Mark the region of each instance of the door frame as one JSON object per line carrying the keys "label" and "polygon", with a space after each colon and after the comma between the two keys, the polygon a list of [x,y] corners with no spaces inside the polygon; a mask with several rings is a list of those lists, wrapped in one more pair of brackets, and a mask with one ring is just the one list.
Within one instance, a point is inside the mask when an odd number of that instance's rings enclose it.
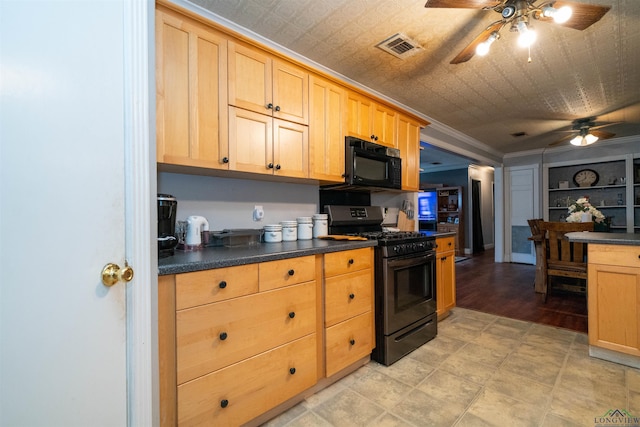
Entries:
{"label": "door frame", "polygon": [[[533,175],[532,179],[533,183],[532,195],[533,211],[534,218],[540,215],[540,208],[539,198],[540,190],[539,191],[540,184],[539,182],[540,168],[539,164],[532,164],[528,165],[507,167],[504,170],[504,227],[503,226],[504,234],[504,262],[522,262],[519,260],[514,261],[512,250],[512,243],[511,203],[511,192],[512,188],[511,177],[511,172],[522,170],[533,170]],[[535,264],[535,254],[532,241],[531,245],[533,258],[533,264]],[[509,198],[505,197],[508,193]]]}
{"label": "door frame", "polygon": [[157,231],[154,227],[157,220],[156,198],[157,180],[155,156],[155,1],[123,0],[124,25],[123,50],[124,61],[123,78],[125,86],[124,95],[124,130],[125,216],[125,258],[135,271],[134,280],[126,284],[126,364],[127,392],[127,426],[159,425],[158,349],[157,344],[157,248],[156,243]]}

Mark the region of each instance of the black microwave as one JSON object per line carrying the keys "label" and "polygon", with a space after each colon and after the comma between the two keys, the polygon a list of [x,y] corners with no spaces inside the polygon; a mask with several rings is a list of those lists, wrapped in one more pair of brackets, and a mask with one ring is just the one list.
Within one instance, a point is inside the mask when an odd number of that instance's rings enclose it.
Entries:
{"label": "black microwave", "polygon": [[371,187],[387,189],[401,189],[401,160],[399,150],[374,143],[354,137],[347,136],[345,140],[345,184],[349,186],[360,187]]}

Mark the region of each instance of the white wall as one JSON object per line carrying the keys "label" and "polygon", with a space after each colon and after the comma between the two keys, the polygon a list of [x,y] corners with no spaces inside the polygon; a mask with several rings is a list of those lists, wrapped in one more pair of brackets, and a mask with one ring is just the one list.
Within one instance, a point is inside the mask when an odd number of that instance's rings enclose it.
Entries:
{"label": "white wall", "polygon": [[[294,220],[300,216],[310,216],[318,211],[318,186],[316,185],[260,181],[258,176],[253,180],[236,179],[168,173],[158,173],[158,193],[174,195],[178,201],[177,220],[183,220],[190,215],[200,215],[206,217],[212,230],[234,229],[245,228],[258,229],[267,224],[273,224],[285,220]],[[262,205],[265,213],[262,221],[253,221],[253,209],[255,205]]]}

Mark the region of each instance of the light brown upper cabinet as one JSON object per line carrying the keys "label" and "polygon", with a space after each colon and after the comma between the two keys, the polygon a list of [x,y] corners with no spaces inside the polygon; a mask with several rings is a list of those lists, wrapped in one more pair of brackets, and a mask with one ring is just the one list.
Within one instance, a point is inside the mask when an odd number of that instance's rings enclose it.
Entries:
{"label": "light brown upper cabinet", "polygon": [[420,182],[419,174],[420,172],[420,133],[421,123],[405,115],[399,114],[398,121],[398,147],[400,150],[402,161],[402,190],[418,191]]}
{"label": "light brown upper cabinet", "polygon": [[229,41],[229,157],[231,170],[299,178],[308,178],[308,151],[309,139],[308,118],[308,93],[309,89],[308,72],[290,63],[277,59],[262,51],[239,42]]}
{"label": "light brown upper cabinet", "polygon": [[396,133],[397,125],[397,113],[396,111],[376,102],[369,98],[354,92],[348,92],[347,99],[346,124],[347,128],[345,134],[349,136],[354,136],[366,140],[390,147],[397,147]]}
{"label": "light brown upper cabinet", "polygon": [[227,64],[227,39],[221,34],[212,29],[167,9],[159,8],[156,12],[156,87],[157,105],[156,110],[157,162],[162,163],[217,169],[228,169]]}
{"label": "light brown upper cabinet", "polygon": [[345,167],[345,135],[343,129],[343,121],[345,106],[346,92],[344,88],[323,78],[311,74],[310,79],[310,94],[309,98],[310,114],[309,165],[309,177],[325,182],[343,182]]}
{"label": "light brown upper cabinet", "polygon": [[309,75],[307,71],[293,64],[272,56],[265,52],[239,42],[229,41],[229,105],[264,114],[277,118],[301,124],[308,125],[309,121],[308,93],[309,89]]}

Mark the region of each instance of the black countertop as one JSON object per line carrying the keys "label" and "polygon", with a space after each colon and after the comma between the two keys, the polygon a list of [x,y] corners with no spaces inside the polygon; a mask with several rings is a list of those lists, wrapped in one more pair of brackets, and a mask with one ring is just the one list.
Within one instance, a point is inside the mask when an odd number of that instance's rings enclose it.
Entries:
{"label": "black countertop", "polygon": [[175,250],[175,255],[158,259],[158,275],[165,275],[175,274],[248,264],[289,258],[377,246],[377,242],[373,240],[359,241],[335,241],[312,239],[277,243],[262,243],[252,246],[222,247],[208,247],[198,251],[187,252],[179,250]]}

